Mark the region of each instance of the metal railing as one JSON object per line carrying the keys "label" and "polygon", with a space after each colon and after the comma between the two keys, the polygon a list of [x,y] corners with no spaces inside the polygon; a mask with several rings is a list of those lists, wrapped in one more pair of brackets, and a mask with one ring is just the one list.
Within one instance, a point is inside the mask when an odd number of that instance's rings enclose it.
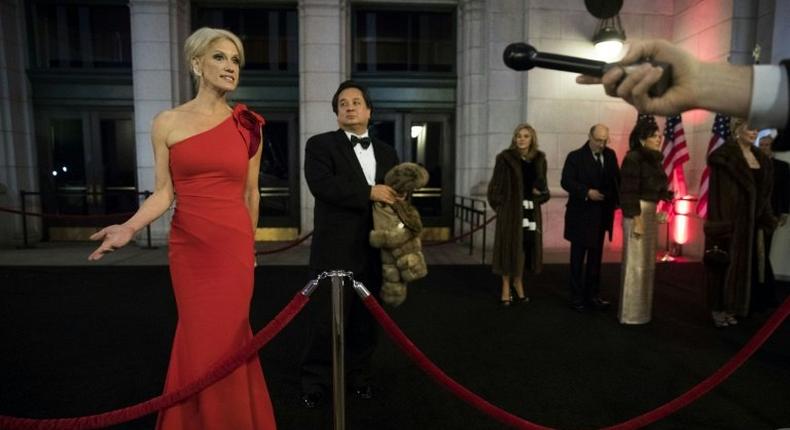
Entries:
{"label": "metal railing", "polygon": [[[30,216],[53,219],[81,219],[88,220],[92,219],[103,220],[114,216],[125,215],[131,216],[132,213],[126,214],[63,214],[58,211],[54,213],[42,213],[28,212],[27,199],[29,196],[38,197],[41,203],[40,207],[44,208],[43,201],[46,198],[71,197],[82,197],[84,207],[88,207],[103,196],[112,195],[133,194],[137,196],[139,206],[139,199],[142,195],[142,200],[146,199],[153,193],[150,191],[138,191],[132,187],[117,187],[115,188],[108,188],[103,191],[89,191],[85,189],[77,189],[48,193],[37,191],[30,191],[20,190],[20,214],[22,222],[23,244],[25,248],[29,247],[28,235],[28,222],[27,218]],[[146,225],[146,246],[143,248],[153,249],[150,225]],[[105,225],[97,223],[96,227]]]}
{"label": "metal railing", "polygon": [[[458,236],[463,236],[465,231],[465,225],[468,224],[470,231],[480,230],[482,234],[482,264],[485,264],[487,240],[486,228],[479,228],[486,223],[487,209],[487,201],[465,196],[455,195],[453,209],[454,216],[453,229],[455,231],[457,223],[459,227],[459,232]],[[477,236],[477,231],[469,236],[469,255],[473,255],[475,243],[475,236]]]}

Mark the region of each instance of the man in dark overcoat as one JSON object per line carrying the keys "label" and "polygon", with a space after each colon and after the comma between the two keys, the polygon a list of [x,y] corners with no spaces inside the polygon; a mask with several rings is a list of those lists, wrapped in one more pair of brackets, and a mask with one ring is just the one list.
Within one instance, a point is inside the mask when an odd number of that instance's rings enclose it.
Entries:
{"label": "man in dark overcoat", "polygon": [[[570,277],[571,305],[574,310],[583,311],[588,307],[602,309],[608,306],[609,302],[599,296],[600,284],[600,273],[604,238],[607,231],[611,241],[615,209],[619,203],[619,191],[620,175],[616,153],[607,146],[609,135],[608,127],[602,124],[596,124],[590,129],[587,142],[580,148],[569,153],[565,161],[562,172],[561,185],[568,193],[565,218],[564,238],[571,243],[570,258]],[[584,264],[586,256],[586,268]]]}
{"label": "man in dark overcoat", "polygon": [[[369,234],[372,229],[372,202],[377,201],[392,204],[399,197],[392,188],[383,184],[384,175],[399,162],[394,147],[368,135],[368,127],[373,107],[365,87],[352,81],[345,81],[339,86],[332,100],[332,108],[337,116],[338,130],[312,136],[306,143],[305,156],[305,176],[308,187],[315,198],[314,225],[309,264],[312,279],[323,271],[336,270],[351,271],[374,295],[378,295],[381,288],[381,263],[380,250],[369,246]],[[308,307],[311,319],[307,341],[300,367],[301,395],[303,406],[313,409],[324,402],[330,382],[331,366],[330,283],[328,278],[314,292]],[[344,288],[346,319],[346,381],[355,396],[365,399],[372,397],[370,361],[377,339],[377,324],[347,282]]]}

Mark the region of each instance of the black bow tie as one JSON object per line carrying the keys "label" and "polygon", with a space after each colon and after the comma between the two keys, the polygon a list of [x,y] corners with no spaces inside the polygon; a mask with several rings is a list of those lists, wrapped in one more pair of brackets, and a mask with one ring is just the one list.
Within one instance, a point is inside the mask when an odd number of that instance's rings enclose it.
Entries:
{"label": "black bow tie", "polygon": [[371,141],[370,137],[364,137],[360,138],[356,136],[352,135],[350,139],[352,146],[353,147],[359,144],[361,145],[363,149],[367,149],[370,145]]}

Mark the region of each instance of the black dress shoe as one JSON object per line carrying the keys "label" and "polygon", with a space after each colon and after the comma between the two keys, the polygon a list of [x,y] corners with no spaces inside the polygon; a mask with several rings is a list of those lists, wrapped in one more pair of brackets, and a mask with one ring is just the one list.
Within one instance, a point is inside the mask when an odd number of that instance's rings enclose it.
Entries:
{"label": "black dress shoe", "polygon": [[607,308],[610,306],[610,302],[606,300],[599,297],[598,297],[591,299],[590,302],[595,309],[602,310]]}
{"label": "black dress shoe", "polygon": [[514,296],[513,301],[514,303],[519,304],[525,304],[530,302],[530,297],[525,295],[526,296],[522,297]]}
{"label": "black dress shoe", "polygon": [[319,391],[314,391],[312,392],[306,392],[301,394],[301,401],[303,406],[307,409],[315,409],[323,404],[324,396],[323,392]]}
{"label": "black dress shoe", "polygon": [[577,312],[583,312],[587,309],[586,308],[583,303],[572,302],[570,305],[571,309],[572,309]]}
{"label": "black dress shoe", "polygon": [[365,384],[367,385],[361,385],[353,388],[352,392],[355,398],[364,400],[368,400],[373,398],[374,394],[371,385]]}

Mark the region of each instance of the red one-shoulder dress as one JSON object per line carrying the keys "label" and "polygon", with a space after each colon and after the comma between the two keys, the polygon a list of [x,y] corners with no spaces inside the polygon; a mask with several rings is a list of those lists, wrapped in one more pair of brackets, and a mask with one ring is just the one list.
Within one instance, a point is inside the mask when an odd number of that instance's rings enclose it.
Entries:
{"label": "red one-shoulder dress", "polygon": [[[178,318],[164,392],[176,389],[202,376],[213,364],[239,349],[252,335],[249,323],[249,312],[254,280],[254,239],[250,217],[243,197],[247,179],[248,163],[260,143],[264,119],[239,103],[228,118],[213,128],[170,146],[170,170],[176,197],[176,205],[169,238],[170,271],[178,312]],[[256,356],[228,376],[189,399],[160,413],[156,429],[172,430],[275,429],[276,425],[268,392],[259,360]]]}

